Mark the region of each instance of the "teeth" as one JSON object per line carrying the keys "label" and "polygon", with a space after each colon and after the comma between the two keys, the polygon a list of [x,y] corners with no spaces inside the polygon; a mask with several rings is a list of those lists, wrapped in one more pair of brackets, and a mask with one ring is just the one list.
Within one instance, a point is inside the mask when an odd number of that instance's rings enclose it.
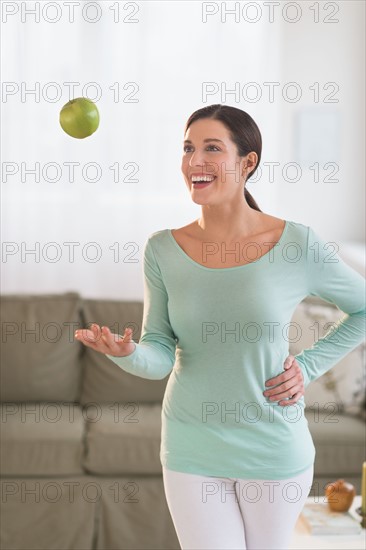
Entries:
{"label": "teeth", "polygon": [[210,182],[214,180],[214,177],[212,176],[192,176],[192,182]]}

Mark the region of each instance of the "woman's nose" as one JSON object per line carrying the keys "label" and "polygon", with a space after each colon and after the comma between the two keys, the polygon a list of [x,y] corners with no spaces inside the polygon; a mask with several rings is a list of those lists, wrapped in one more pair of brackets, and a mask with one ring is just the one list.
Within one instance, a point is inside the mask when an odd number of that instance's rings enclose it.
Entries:
{"label": "woman's nose", "polygon": [[189,160],[189,164],[191,167],[198,166],[202,166],[204,163],[204,156],[202,153],[195,151],[197,152],[192,153]]}

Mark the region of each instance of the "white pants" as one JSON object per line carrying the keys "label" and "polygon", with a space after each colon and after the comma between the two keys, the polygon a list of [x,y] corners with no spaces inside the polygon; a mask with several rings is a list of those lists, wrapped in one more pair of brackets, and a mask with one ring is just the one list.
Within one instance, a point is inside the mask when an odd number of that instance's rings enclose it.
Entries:
{"label": "white pants", "polygon": [[206,476],[178,472],[162,468],[165,494],[167,502],[180,545],[183,550],[287,550],[292,537],[295,525],[310,492],[313,481],[314,465],[295,477],[279,480],[244,479]]}

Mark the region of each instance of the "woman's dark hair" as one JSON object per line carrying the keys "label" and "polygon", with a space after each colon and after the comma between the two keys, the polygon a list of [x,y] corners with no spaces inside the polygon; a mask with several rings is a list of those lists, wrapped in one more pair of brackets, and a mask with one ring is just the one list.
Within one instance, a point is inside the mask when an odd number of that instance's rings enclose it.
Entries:
{"label": "woman's dark hair", "polygon": [[[258,155],[258,161],[254,169],[249,174],[246,181],[255,173],[260,162],[262,146],[262,140],[260,130],[255,122],[248,113],[240,109],[230,106],[218,104],[214,104],[197,110],[189,117],[185,127],[185,133],[191,124],[197,120],[204,118],[208,118],[221,121],[229,131],[231,140],[236,144],[239,156],[245,156],[253,151]],[[256,210],[261,211],[257,203],[244,185],[244,195],[249,206]]]}

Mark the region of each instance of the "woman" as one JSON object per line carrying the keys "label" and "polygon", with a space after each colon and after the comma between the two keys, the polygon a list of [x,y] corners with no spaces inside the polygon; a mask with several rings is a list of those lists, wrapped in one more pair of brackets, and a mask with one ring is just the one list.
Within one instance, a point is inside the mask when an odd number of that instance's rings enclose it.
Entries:
{"label": "woman", "polygon": [[[364,279],[349,267],[307,226],[263,213],[246,188],[247,181],[255,173],[261,158],[261,134],[254,120],[242,110],[224,105],[212,105],[195,111],[186,123],[182,170],[192,200],[201,206],[201,217],[181,229],[156,231],[148,238],[144,251],[144,311],[141,337],[138,345],[133,341],[130,329],[126,329],[123,336],[112,334],[107,327],[92,326],[90,330],[76,330],[76,337],[86,345],[104,354],[127,372],[149,379],[164,379],[170,372],[162,407],[162,433],[160,454],[166,498],[181,547],[185,549],[284,549],[288,547],[296,521],[312,486],[315,451],[304,412],[304,387],[323,374],[360,343],[364,337],[365,313]],[[335,303],[348,315],[312,347],[294,357],[288,354],[288,324],[297,305],[310,293]]]}

